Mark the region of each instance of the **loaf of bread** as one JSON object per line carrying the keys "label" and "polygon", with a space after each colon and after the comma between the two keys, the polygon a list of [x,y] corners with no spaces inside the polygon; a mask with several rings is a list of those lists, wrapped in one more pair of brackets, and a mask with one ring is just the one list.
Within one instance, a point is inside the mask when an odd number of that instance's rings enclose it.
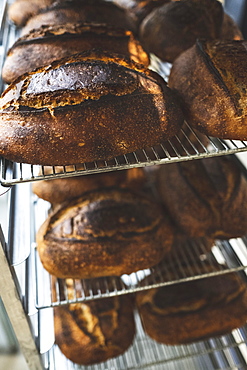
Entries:
{"label": "loaf of bread", "polygon": [[[153,339],[161,343],[168,345],[177,345],[190,343],[228,334],[233,330],[244,325],[247,319],[247,292],[246,285],[236,273],[225,273],[220,275],[183,282],[142,291],[136,293],[136,302],[142,321],[145,332]],[[216,271],[217,267],[209,262],[204,262],[204,268],[209,272]],[[197,271],[193,265],[187,265],[187,269],[194,270],[195,276]]]}
{"label": "loaf of bread", "polygon": [[60,206],[49,216],[37,232],[37,248],[42,264],[47,271],[60,278],[88,278],[106,276],[119,276],[150,267],[158,263],[170,249],[173,241],[173,229],[168,218],[166,218],[161,208],[149,198],[130,191],[126,189],[115,189],[111,188],[90,192],[81,197]]}
{"label": "loaf of bread", "polygon": [[146,16],[140,26],[139,35],[141,42],[145,50],[154,54],[164,61],[172,62],[184,51],[193,46],[197,38],[214,39],[220,36],[223,19],[223,8],[221,4],[218,0],[183,0],[179,1],[173,1],[156,8]]}
{"label": "loaf of bread", "polygon": [[20,27],[25,25],[28,19],[34,16],[40,12],[43,9],[50,6],[54,3],[60,1],[62,2],[62,0],[16,0],[10,4],[8,10],[8,16],[10,20]]}
{"label": "loaf of bread", "polygon": [[58,61],[19,78],[5,90],[0,100],[0,155],[12,161],[51,166],[56,165],[69,165],[93,161],[101,159],[105,160],[140,149],[157,144],[172,137],[179,129],[183,121],[183,116],[171,90],[167,86],[163,79],[156,73],[141,65],[117,55],[100,51],[88,51]]}
{"label": "loaf of bread", "polygon": [[48,26],[42,26],[41,28],[31,31],[26,35],[19,38],[9,50],[4,63],[2,71],[2,78],[8,83],[13,82],[16,78],[25,73],[46,65],[56,60],[81,52],[95,48],[110,52],[116,53],[122,55],[146,66],[149,66],[149,56],[142,48],[140,44],[134,37],[131,31],[126,30],[104,25],[89,24],[79,23],[75,24],[68,23],[64,25]]}
{"label": "loaf of bread", "polygon": [[134,22],[128,14],[126,10],[120,7],[116,4],[114,2],[102,0],[69,0],[67,1],[59,1],[48,7],[42,10],[36,15],[30,18],[27,22],[21,33],[23,35],[31,31],[44,25],[56,25],[60,24],[81,22],[90,23],[106,24],[107,25],[125,29],[136,33],[136,26]]}
{"label": "loaf of bread", "polygon": [[[125,295],[99,299],[93,301],[78,303],[55,307],[54,312],[55,342],[66,357],[75,363],[83,365],[88,365],[102,362],[106,360],[123,354],[131,345],[135,335],[135,326],[133,310],[133,296],[129,294]],[[68,296],[74,299],[74,288],[73,281],[68,279],[66,283],[68,290]],[[103,282],[98,279],[97,283],[103,286]]]}
{"label": "loaf of bread", "polygon": [[202,237],[206,236],[215,239],[226,239],[243,236],[247,233],[247,182],[240,169],[231,157],[225,156],[203,159],[199,161],[193,161],[183,162],[160,166],[157,178],[157,187],[161,200],[166,207],[174,222],[182,232],[190,237]]}
{"label": "loaf of bread", "polygon": [[[51,179],[47,176],[45,180],[40,180],[32,183],[32,191],[39,197],[49,202],[53,205],[62,203],[69,200],[80,196],[89,191],[112,187],[123,187],[132,190],[140,191],[145,188],[145,185],[148,181],[145,171],[141,168],[134,168],[132,169],[99,173],[95,174],[61,178]],[[52,167],[44,167],[44,176],[54,173]],[[62,173],[65,169],[62,167],[56,167],[57,173]],[[68,167],[66,172],[73,171],[73,167]]]}
{"label": "loaf of bread", "polygon": [[188,123],[195,128],[205,134],[211,136],[226,139],[247,140],[247,108],[245,102],[246,98],[247,78],[245,71],[245,63],[247,58],[246,41],[237,40],[229,41],[217,40],[219,41],[199,41],[191,48],[182,54],[174,63],[172,67],[169,79],[169,86],[177,91],[180,97]]}

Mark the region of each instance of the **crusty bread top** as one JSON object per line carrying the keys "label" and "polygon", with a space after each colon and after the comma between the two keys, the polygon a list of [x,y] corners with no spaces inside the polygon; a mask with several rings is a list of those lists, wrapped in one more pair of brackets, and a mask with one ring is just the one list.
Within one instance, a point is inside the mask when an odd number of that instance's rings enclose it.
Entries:
{"label": "crusty bread top", "polygon": [[104,23],[108,25],[112,25],[126,29],[131,29],[135,34],[136,30],[136,26],[134,22],[128,14],[126,10],[122,8],[112,1],[98,0],[73,0],[67,1],[61,0],[55,2],[50,6],[41,10],[40,12],[29,19],[22,31],[22,35],[23,35],[30,31],[43,25],[64,24],[68,22],[77,22],[79,21],[97,23]]}
{"label": "crusty bread top", "polygon": [[128,37],[133,36],[132,31],[123,29],[124,28],[118,28],[114,26],[103,24],[90,23],[80,22],[75,23],[70,23],[55,25],[44,25],[38,28],[32,30],[28,33],[17,39],[17,40],[8,51],[8,54],[10,54],[14,48],[20,45],[24,45],[31,42],[37,42],[39,43],[46,42],[47,39],[57,37],[55,36],[67,37],[71,35],[74,37],[83,33],[88,32],[92,32],[98,34],[104,34],[112,36],[121,37]]}
{"label": "crusty bread top", "polygon": [[157,228],[161,228],[164,221],[163,213],[159,206],[148,198],[144,197],[123,189],[113,189],[104,189],[88,193],[80,198],[74,200],[57,207],[46,223],[46,229],[42,237],[47,242],[52,241],[67,240],[85,242],[89,240],[96,240],[102,238],[112,240],[128,240],[136,236],[154,232]]}
{"label": "crusty bread top", "polygon": [[131,94],[138,90],[138,94],[162,94],[166,84],[162,78],[156,73],[148,69],[141,65],[129,60],[115,54],[105,53],[101,51],[92,50],[84,53],[80,53],[73,56],[56,61],[48,66],[40,68],[33,72],[25,74],[19,78],[6,89],[1,98],[0,103],[0,109],[3,110],[14,107],[18,110],[19,106],[25,107],[29,110],[31,108],[40,109],[47,108],[51,111],[55,108],[70,105],[77,105],[88,99],[94,100],[106,95],[119,96]]}
{"label": "crusty bread top", "polygon": [[231,97],[235,105],[237,111],[240,115],[247,113],[246,98],[247,78],[246,71],[247,49],[247,42],[242,40],[234,40],[230,41],[218,40],[216,41],[198,41],[197,46],[205,58],[205,62],[215,75],[219,77],[218,80],[221,87],[224,88]]}

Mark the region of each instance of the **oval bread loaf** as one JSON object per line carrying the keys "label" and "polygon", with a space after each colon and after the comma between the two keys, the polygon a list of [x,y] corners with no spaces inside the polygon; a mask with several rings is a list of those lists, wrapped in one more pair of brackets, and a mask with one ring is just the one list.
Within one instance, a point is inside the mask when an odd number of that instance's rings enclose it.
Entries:
{"label": "oval bread loaf", "polygon": [[[55,340],[61,351],[65,356],[75,363],[79,364],[88,365],[102,362],[124,353],[131,345],[135,334],[134,309],[134,300],[131,294],[98,299],[88,302],[80,302],[58,307],[54,307],[54,316]],[[75,291],[74,284],[77,284],[72,280],[67,278],[66,282],[68,298],[73,300]],[[104,283],[103,279],[97,279],[97,284],[92,281],[93,288],[104,288]]]}
{"label": "oval bread loaf", "polygon": [[223,8],[221,3],[217,0],[183,0],[179,1],[173,1],[156,8],[150,13],[144,19],[140,26],[139,37],[145,50],[156,55],[162,60],[172,62],[183,52],[194,45],[197,38],[214,39],[220,36],[223,19]]}
{"label": "oval bread loaf", "polygon": [[170,249],[173,241],[173,229],[168,218],[164,214],[163,209],[151,199],[125,189],[104,189],[85,194],[80,198],[62,205],[51,214],[39,229],[37,235],[37,247],[42,264],[47,271],[60,278],[88,278],[104,276],[119,276],[150,267],[158,263]]}
{"label": "oval bread loaf", "polygon": [[132,59],[136,62],[149,66],[149,56],[143,49],[138,41],[134,37],[131,31],[104,25],[89,24],[81,23],[66,23],[65,25],[43,26],[30,32],[26,35],[19,38],[9,50],[2,69],[2,77],[8,83],[13,82],[16,78],[25,73],[46,65],[56,60],[81,52],[95,48],[99,48],[102,50],[123,55]]}
{"label": "oval bread loaf", "polygon": [[160,166],[157,177],[157,186],[160,197],[171,216],[175,224],[187,235],[191,237],[202,237],[206,236],[216,239],[227,239],[244,236],[247,232],[247,182],[240,169],[234,161],[228,156],[203,159],[199,161],[190,161],[171,164],[168,166]]}
{"label": "oval bread loaf", "polygon": [[[168,345],[176,345],[190,343],[228,334],[234,329],[242,326],[246,323],[247,315],[247,292],[246,285],[236,273],[227,273],[221,275],[198,279],[167,286],[141,291],[136,293],[136,301],[138,310],[141,317],[144,329],[151,338],[161,343]],[[184,271],[195,274],[199,273],[197,269],[199,264],[203,264],[204,269],[209,273],[222,270],[222,266],[218,266],[210,261],[198,261],[197,264],[189,263],[183,266]],[[171,276],[176,280],[174,273],[176,266],[174,266],[174,271],[171,267]],[[155,281],[155,276],[150,275],[146,280]],[[143,283],[148,284],[144,280]]]}
{"label": "oval bread loaf", "polygon": [[172,67],[169,79],[169,86],[179,94],[186,118],[189,124],[204,134],[214,137],[225,139],[247,140],[247,107],[246,103],[247,95],[247,77],[245,69],[245,65],[247,60],[247,42],[242,40],[232,40],[225,41],[221,40],[211,41],[199,40],[194,46],[180,55],[174,63]]}
{"label": "oval bread loaf", "polygon": [[7,88],[0,99],[0,154],[6,158],[18,162],[43,165],[68,165],[110,158],[160,143],[176,134],[183,122],[183,116],[172,92],[161,77],[156,73],[121,56],[94,51],[89,51],[53,63],[32,73],[22,76]]}
{"label": "oval bread loaf", "polygon": [[42,10],[36,15],[35,15],[28,20],[25,26],[22,30],[21,35],[23,35],[31,31],[44,25],[55,25],[76,22],[95,23],[108,25],[130,30],[136,34],[136,26],[134,22],[124,9],[115,4],[114,2],[102,0],[75,0],[61,1],[62,0],[54,2],[54,4]]}

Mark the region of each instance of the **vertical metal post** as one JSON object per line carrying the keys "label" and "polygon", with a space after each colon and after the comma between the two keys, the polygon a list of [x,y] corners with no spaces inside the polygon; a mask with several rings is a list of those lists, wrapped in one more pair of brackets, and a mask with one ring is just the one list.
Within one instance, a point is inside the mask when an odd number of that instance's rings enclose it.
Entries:
{"label": "vertical metal post", "polygon": [[1,270],[0,279],[0,294],[10,321],[17,338],[21,350],[25,358],[30,370],[42,370],[43,367],[40,355],[36,346],[29,321],[28,317],[25,312],[21,301],[17,287],[18,287],[18,282],[13,268],[9,264],[5,252],[5,242],[1,227],[0,225],[0,272]]}

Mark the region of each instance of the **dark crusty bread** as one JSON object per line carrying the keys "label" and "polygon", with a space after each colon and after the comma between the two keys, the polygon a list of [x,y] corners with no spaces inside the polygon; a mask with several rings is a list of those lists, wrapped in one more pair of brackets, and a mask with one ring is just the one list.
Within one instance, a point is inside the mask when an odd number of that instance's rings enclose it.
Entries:
{"label": "dark crusty bread", "polygon": [[[53,205],[61,203],[80,196],[86,192],[99,189],[116,186],[117,187],[126,187],[132,190],[136,190],[139,192],[144,187],[148,180],[147,179],[145,171],[141,168],[134,168],[132,169],[99,173],[95,174],[78,176],[53,179],[47,181],[48,177],[44,180],[33,182],[32,187],[32,191],[39,197],[53,204]],[[54,173],[52,167],[44,167],[44,174],[47,175]],[[64,172],[64,167],[56,167],[56,173]],[[66,172],[73,171],[73,167],[68,167]]]}
{"label": "dark crusty bread", "polygon": [[[145,291],[141,291],[136,294],[136,301],[139,312],[141,316],[144,329],[151,338],[161,343],[169,345],[176,345],[190,343],[230,333],[232,330],[242,326],[246,323],[247,317],[247,293],[246,284],[234,273],[226,273],[226,274],[205,278],[152,289]],[[207,268],[212,271],[210,263]]]}
{"label": "dark crusty bread", "polygon": [[218,0],[182,0],[180,1],[173,1],[156,8],[146,16],[140,26],[139,35],[142,44],[145,50],[156,55],[162,60],[172,62],[183,52],[192,46],[198,38],[214,39],[220,36],[221,29],[223,18],[223,8],[221,4]]}
{"label": "dark crusty bread", "polygon": [[23,35],[34,29],[41,27],[43,25],[55,25],[75,22],[98,23],[125,29],[136,33],[136,26],[134,22],[128,14],[126,10],[120,7],[116,4],[112,2],[103,0],[71,0],[69,1],[63,1],[57,2],[41,11],[36,15],[30,18],[23,29],[21,34]]}
{"label": "dark crusty bread", "polygon": [[203,133],[212,136],[227,139],[232,139],[247,140],[247,119],[246,121],[247,110],[245,102],[246,98],[247,80],[245,69],[245,65],[247,57],[246,41],[229,41],[220,40],[216,41],[199,41],[191,48],[177,58],[172,67],[169,79],[169,86],[177,91],[180,97],[188,123]]}
{"label": "dark crusty bread", "polygon": [[37,246],[40,258],[45,269],[52,274],[61,278],[88,278],[102,276],[119,276],[150,267],[158,263],[170,249],[173,239],[173,229],[168,218],[164,214],[161,208],[153,200],[125,189],[104,189],[88,193],[59,207],[50,215],[37,232]]}
{"label": "dark crusty bread", "polygon": [[0,100],[0,155],[17,162],[25,162],[30,164],[51,165],[68,165],[110,158],[160,143],[172,137],[179,129],[183,121],[183,116],[171,90],[167,86],[163,79],[156,73],[134,62],[114,54],[94,51],[89,51],[54,62],[49,66],[39,69],[18,79],[5,90]]}
{"label": "dark crusty bread", "polygon": [[13,82],[16,78],[25,73],[46,65],[56,60],[81,52],[95,48],[123,55],[132,59],[136,62],[149,66],[149,56],[142,48],[140,44],[134,37],[131,31],[126,30],[104,25],[89,24],[81,23],[68,23],[64,25],[48,26],[44,26],[38,29],[31,31],[26,35],[18,39],[13,46],[9,49],[2,71],[2,77],[8,83]]}
{"label": "dark crusty bread", "polygon": [[[88,302],[76,303],[54,308],[55,343],[58,345],[62,353],[68,358],[75,363],[84,365],[88,365],[102,362],[122,354],[129,348],[132,343],[135,333],[135,326],[133,310],[133,295],[128,295],[109,297],[111,298],[103,298]],[[67,280],[68,295],[73,299],[74,288],[73,281]],[[97,283],[101,286],[103,283],[98,278]]]}
{"label": "dark crusty bread", "polygon": [[242,33],[238,25],[231,16],[224,12],[224,14],[221,32],[220,38],[224,40],[243,40],[244,38]]}
{"label": "dark crusty bread", "polygon": [[28,19],[39,13],[40,10],[50,6],[51,5],[56,2],[58,2],[58,0],[15,0],[14,2],[9,5],[8,12],[8,18],[18,26],[24,26]]}
{"label": "dark crusty bread", "polygon": [[164,203],[172,219],[182,232],[191,237],[205,237],[227,239],[242,236],[247,233],[247,182],[240,169],[232,159],[231,157],[224,156],[204,159],[198,161],[193,161],[183,162],[160,166],[157,178],[157,188],[161,199]]}

